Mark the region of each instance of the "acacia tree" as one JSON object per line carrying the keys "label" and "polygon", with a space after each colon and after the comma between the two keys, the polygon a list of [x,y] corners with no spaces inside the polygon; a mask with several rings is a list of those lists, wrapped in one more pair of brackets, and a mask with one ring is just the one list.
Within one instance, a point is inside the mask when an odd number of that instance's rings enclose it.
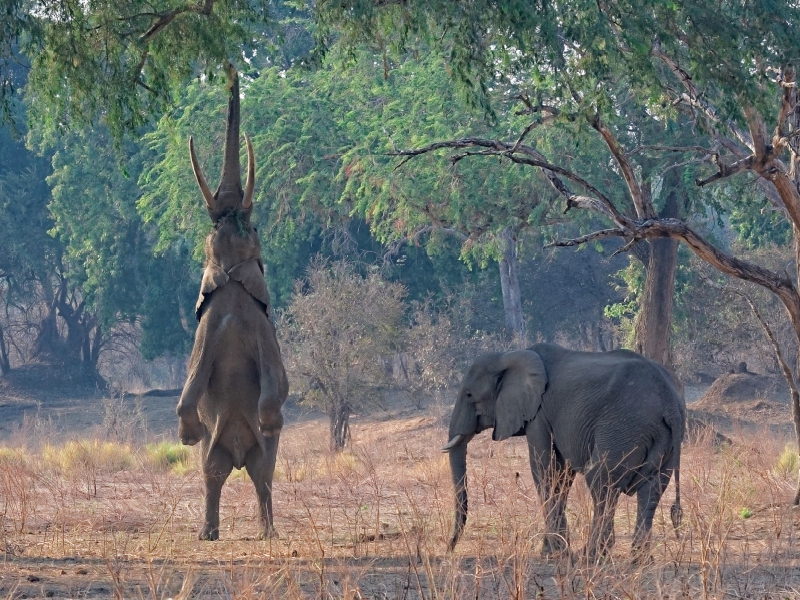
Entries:
{"label": "acacia tree", "polygon": [[262,0],[160,0],[151,3],[138,0],[101,0],[88,3],[78,0],[38,1],[3,0],[4,15],[0,38],[0,99],[8,99],[19,83],[9,76],[16,62],[31,61],[27,86],[31,99],[31,118],[39,125],[54,130],[90,125],[102,118],[116,139],[138,128],[171,106],[182,85],[192,77],[202,73],[212,78],[226,61],[253,54],[254,47],[271,43],[279,30],[269,10],[281,4]]}
{"label": "acacia tree", "polygon": [[[511,81],[523,80],[531,89],[527,104],[532,117],[543,115],[511,139],[462,138],[408,152],[418,154],[439,147],[468,148],[467,153],[505,157],[512,162],[537,167],[565,200],[567,209],[589,210],[611,225],[576,238],[555,240],[552,245],[571,246],[611,237],[625,239],[624,251],[632,249],[644,240],[682,240],[695,254],[725,274],[760,285],[775,294],[784,305],[797,336],[800,340],[800,183],[797,172],[800,116],[795,68],[800,56],[800,41],[795,34],[800,10],[795,2],[682,2],[615,0],[531,4],[512,0],[476,2],[466,5],[411,0],[401,6],[380,2],[346,2],[319,5],[322,23],[343,22],[351,43],[387,35],[389,25],[402,31],[401,44],[412,34],[448,33],[440,37],[451,60],[457,80],[471,89],[475,100],[490,109],[487,93],[498,71]],[[658,212],[635,160],[628,127],[612,128],[621,101],[635,103],[663,122],[678,122],[682,113],[699,128],[695,144],[661,143],[658,151],[694,154],[716,165],[715,174],[697,179],[699,188],[738,174],[751,175],[771,203],[792,223],[796,272],[794,278],[737,257],[701,236],[688,220]],[[569,113],[583,118],[602,137],[627,187],[633,210],[625,210],[579,173],[581,169],[565,169],[558,160],[550,160],[526,137],[542,121],[563,114],[566,105]],[[800,446],[800,398],[795,390],[792,403],[795,428]],[[634,92],[627,99],[617,96],[621,80]],[[800,503],[800,482],[794,503]],[[767,114],[775,115],[767,126]],[[786,369],[791,385],[794,376]]]}
{"label": "acacia tree", "polygon": [[288,370],[306,381],[305,401],[323,408],[329,415],[332,450],[341,451],[350,439],[349,419],[352,411],[375,401],[388,377],[382,358],[396,353],[403,334],[405,288],[401,284],[387,282],[375,271],[362,276],[357,273],[353,264],[340,261],[334,263],[316,262],[310,266],[306,281],[299,283],[279,329],[286,349]]}

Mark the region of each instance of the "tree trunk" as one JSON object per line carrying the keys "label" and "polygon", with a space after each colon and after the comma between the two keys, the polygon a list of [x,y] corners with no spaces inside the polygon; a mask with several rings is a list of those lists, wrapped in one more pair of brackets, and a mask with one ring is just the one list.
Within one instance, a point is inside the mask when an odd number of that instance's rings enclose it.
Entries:
{"label": "tree trunk", "polygon": [[8,349],[7,344],[5,338],[5,331],[0,323],[0,373],[3,375],[8,375],[11,369],[10,364],[10,360],[8,354]]}
{"label": "tree trunk", "polygon": [[668,238],[649,240],[650,249],[643,294],[639,313],[635,326],[634,350],[646,357],[660,364],[674,374],[674,367],[670,344],[674,291],[677,261],[678,240]]}
{"label": "tree trunk", "polygon": [[506,328],[513,341],[514,347],[523,348],[526,344],[526,340],[520,288],[518,278],[518,257],[516,237],[509,227],[503,231],[504,248],[503,256],[499,262],[501,284]]}
{"label": "tree trunk", "polygon": [[[671,374],[679,392],[683,394],[683,385],[679,380],[675,371],[671,349],[671,331],[679,240],[672,238],[648,239],[649,250],[647,254],[646,275],[640,311],[635,324],[634,350],[661,365]],[[678,192],[680,183],[674,171],[666,176],[663,183],[667,196],[660,218],[678,218],[680,211]]]}
{"label": "tree trunk", "polygon": [[331,406],[329,414],[330,420],[331,450],[338,452],[343,450],[350,439],[349,419],[351,408],[348,402],[344,402],[334,401]]}
{"label": "tree trunk", "polygon": [[[797,451],[800,456],[800,397],[797,384],[800,367],[800,353],[799,351],[795,365],[794,373],[790,371],[786,361],[782,361],[785,376],[790,383],[792,415],[796,438]],[[785,102],[793,109],[787,117],[787,122],[790,130],[796,130],[800,125],[800,113],[797,109],[800,98],[796,84],[785,91]],[[795,262],[796,287],[800,290],[800,231],[798,223],[793,222],[793,246]],[[800,191],[800,175],[796,168],[792,168],[793,180],[795,191]],[[796,137],[789,142],[794,158],[800,150],[800,141]],[[795,495],[793,502],[794,507],[800,505],[800,471]],[[791,80],[796,83],[794,70],[792,70]],[[800,341],[800,332],[795,327],[799,343]],[[776,349],[776,354],[780,360],[780,355]]]}

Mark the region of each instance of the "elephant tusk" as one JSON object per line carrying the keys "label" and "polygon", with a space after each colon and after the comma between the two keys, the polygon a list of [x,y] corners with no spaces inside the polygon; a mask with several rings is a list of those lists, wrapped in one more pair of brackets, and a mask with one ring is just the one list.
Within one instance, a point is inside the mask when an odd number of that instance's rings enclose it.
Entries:
{"label": "elephant tusk", "polygon": [[247,149],[248,162],[246,182],[242,204],[242,208],[246,210],[250,208],[252,204],[255,175],[255,163],[253,149],[251,142],[247,134],[244,134]]}
{"label": "elephant tusk", "polygon": [[190,135],[189,143],[191,163],[193,171],[207,206],[209,210],[215,210],[215,199],[209,187],[203,174],[197,159],[193,143],[193,137]]}
{"label": "elephant tusk", "polygon": [[461,434],[457,434],[444,446],[440,449],[443,453],[447,453],[455,447],[465,437]]}

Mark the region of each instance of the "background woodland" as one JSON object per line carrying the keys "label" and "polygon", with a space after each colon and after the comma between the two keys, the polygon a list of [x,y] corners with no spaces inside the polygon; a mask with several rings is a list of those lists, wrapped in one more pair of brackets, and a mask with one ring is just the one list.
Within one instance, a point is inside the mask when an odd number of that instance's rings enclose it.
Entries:
{"label": "background woodland", "polygon": [[[0,138],[0,367],[4,376],[32,365],[54,365],[77,383],[128,390],[180,386],[194,330],[193,311],[208,220],[193,183],[186,142],[194,134],[204,171],[217,173],[224,121],[225,87],[219,64],[234,59],[242,77],[242,125],[252,139],[258,164],[254,221],[258,228],[279,332],[296,397],[345,413],[398,385],[419,397],[436,395],[457,383],[465,365],[479,352],[548,340],[589,351],[633,347],[674,370],[685,384],[708,380],[744,360],[757,372],[780,372],[775,352],[742,294],[759,306],[794,370],[798,341],[776,290],[729,279],[673,238],[648,240],[641,219],[678,219],[722,251],[779,274],[796,272],[790,212],[751,164],[731,169],[729,155],[745,161],[748,116],[779,112],[782,91],[795,89],[785,67],[798,57],[797,41],[784,37],[794,9],[728,7],[731,31],[715,31],[718,14],[690,5],[691,27],[657,1],[635,19],[624,1],[605,6],[607,21],[595,26],[597,3],[553,7],[568,28],[559,39],[547,9],[514,12],[514,1],[499,12],[478,2],[464,15],[433,3],[409,3],[405,12],[366,3],[332,5],[273,2],[164,3],[157,12],[143,10],[138,3],[25,2],[7,0],[0,53],[4,118]],[[785,93],[789,166],[794,174],[797,109]],[[767,67],[749,78],[736,75],[748,60]],[[507,18],[515,18],[514,34],[494,34]],[[601,199],[601,210],[581,210],[590,195]],[[715,58],[700,41],[714,35]],[[624,28],[615,28],[619,14],[628,19]],[[754,35],[743,36],[739,16]],[[759,51],[758,37],[774,44]]]}

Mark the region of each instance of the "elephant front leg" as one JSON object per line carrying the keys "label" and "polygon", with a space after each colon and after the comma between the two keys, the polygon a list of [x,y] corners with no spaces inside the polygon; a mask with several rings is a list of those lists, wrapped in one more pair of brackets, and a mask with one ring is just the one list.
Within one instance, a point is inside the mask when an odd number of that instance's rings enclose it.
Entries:
{"label": "elephant front leg", "polygon": [[252,447],[247,454],[245,466],[249,475],[253,482],[257,493],[259,508],[259,517],[261,528],[259,539],[266,539],[278,536],[274,526],[272,500],[272,485],[280,434],[264,438],[264,450],[259,446]]}
{"label": "elephant front leg", "polygon": [[589,540],[586,549],[586,554],[590,563],[594,563],[598,559],[606,556],[611,550],[615,542],[614,527],[614,517],[620,494],[619,490],[608,484],[608,476],[595,474],[587,474],[587,479],[594,505],[592,521],[590,528]]}
{"label": "elephant front leg", "polygon": [[561,461],[557,460],[553,453],[543,456],[531,449],[531,470],[541,503],[545,522],[545,534],[541,552],[543,557],[567,555],[569,551],[569,537],[568,524],[565,511],[568,495],[576,473]]}
{"label": "elephant front leg", "polygon": [[199,418],[196,400],[188,399],[196,395],[191,392],[187,395],[185,390],[177,406],[176,411],[179,418],[179,425],[178,434],[182,444],[191,446],[196,444],[203,439],[205,433],[205,429]]}
{"label": "elephant front leg", "polygon": [[209,337],[207,323],[203,320],[198,328],[192,353],[189,371],[176,411],[179,418],[179,438],[184,445],[195,445],[205,436],[205,428],[199,419],[198,406],[201,398],[207,389],[214,361],[213,350],[208,343]]}
{"label": "elephant front leg", "polygon": [[274,339],[274,331],[272,335],[259,338],[258,350],[260,394],[258,404],[259,429],[266,438],[278,437],[282,428],[284,421],[281,409],[288,392],[288,385],[277,342],[271,343]]}
{"label": "elephant front leg", "polygon": [[217,540],[219,536],[219,507],[221,492],[224,483],[233,469],[232,459],[229,453],[217,447],[213,447],[208,453],[203,447],[206,458],[203,464],[203,472],[205,484],[205,519],[203,527],[199,535],[199,540]]}

